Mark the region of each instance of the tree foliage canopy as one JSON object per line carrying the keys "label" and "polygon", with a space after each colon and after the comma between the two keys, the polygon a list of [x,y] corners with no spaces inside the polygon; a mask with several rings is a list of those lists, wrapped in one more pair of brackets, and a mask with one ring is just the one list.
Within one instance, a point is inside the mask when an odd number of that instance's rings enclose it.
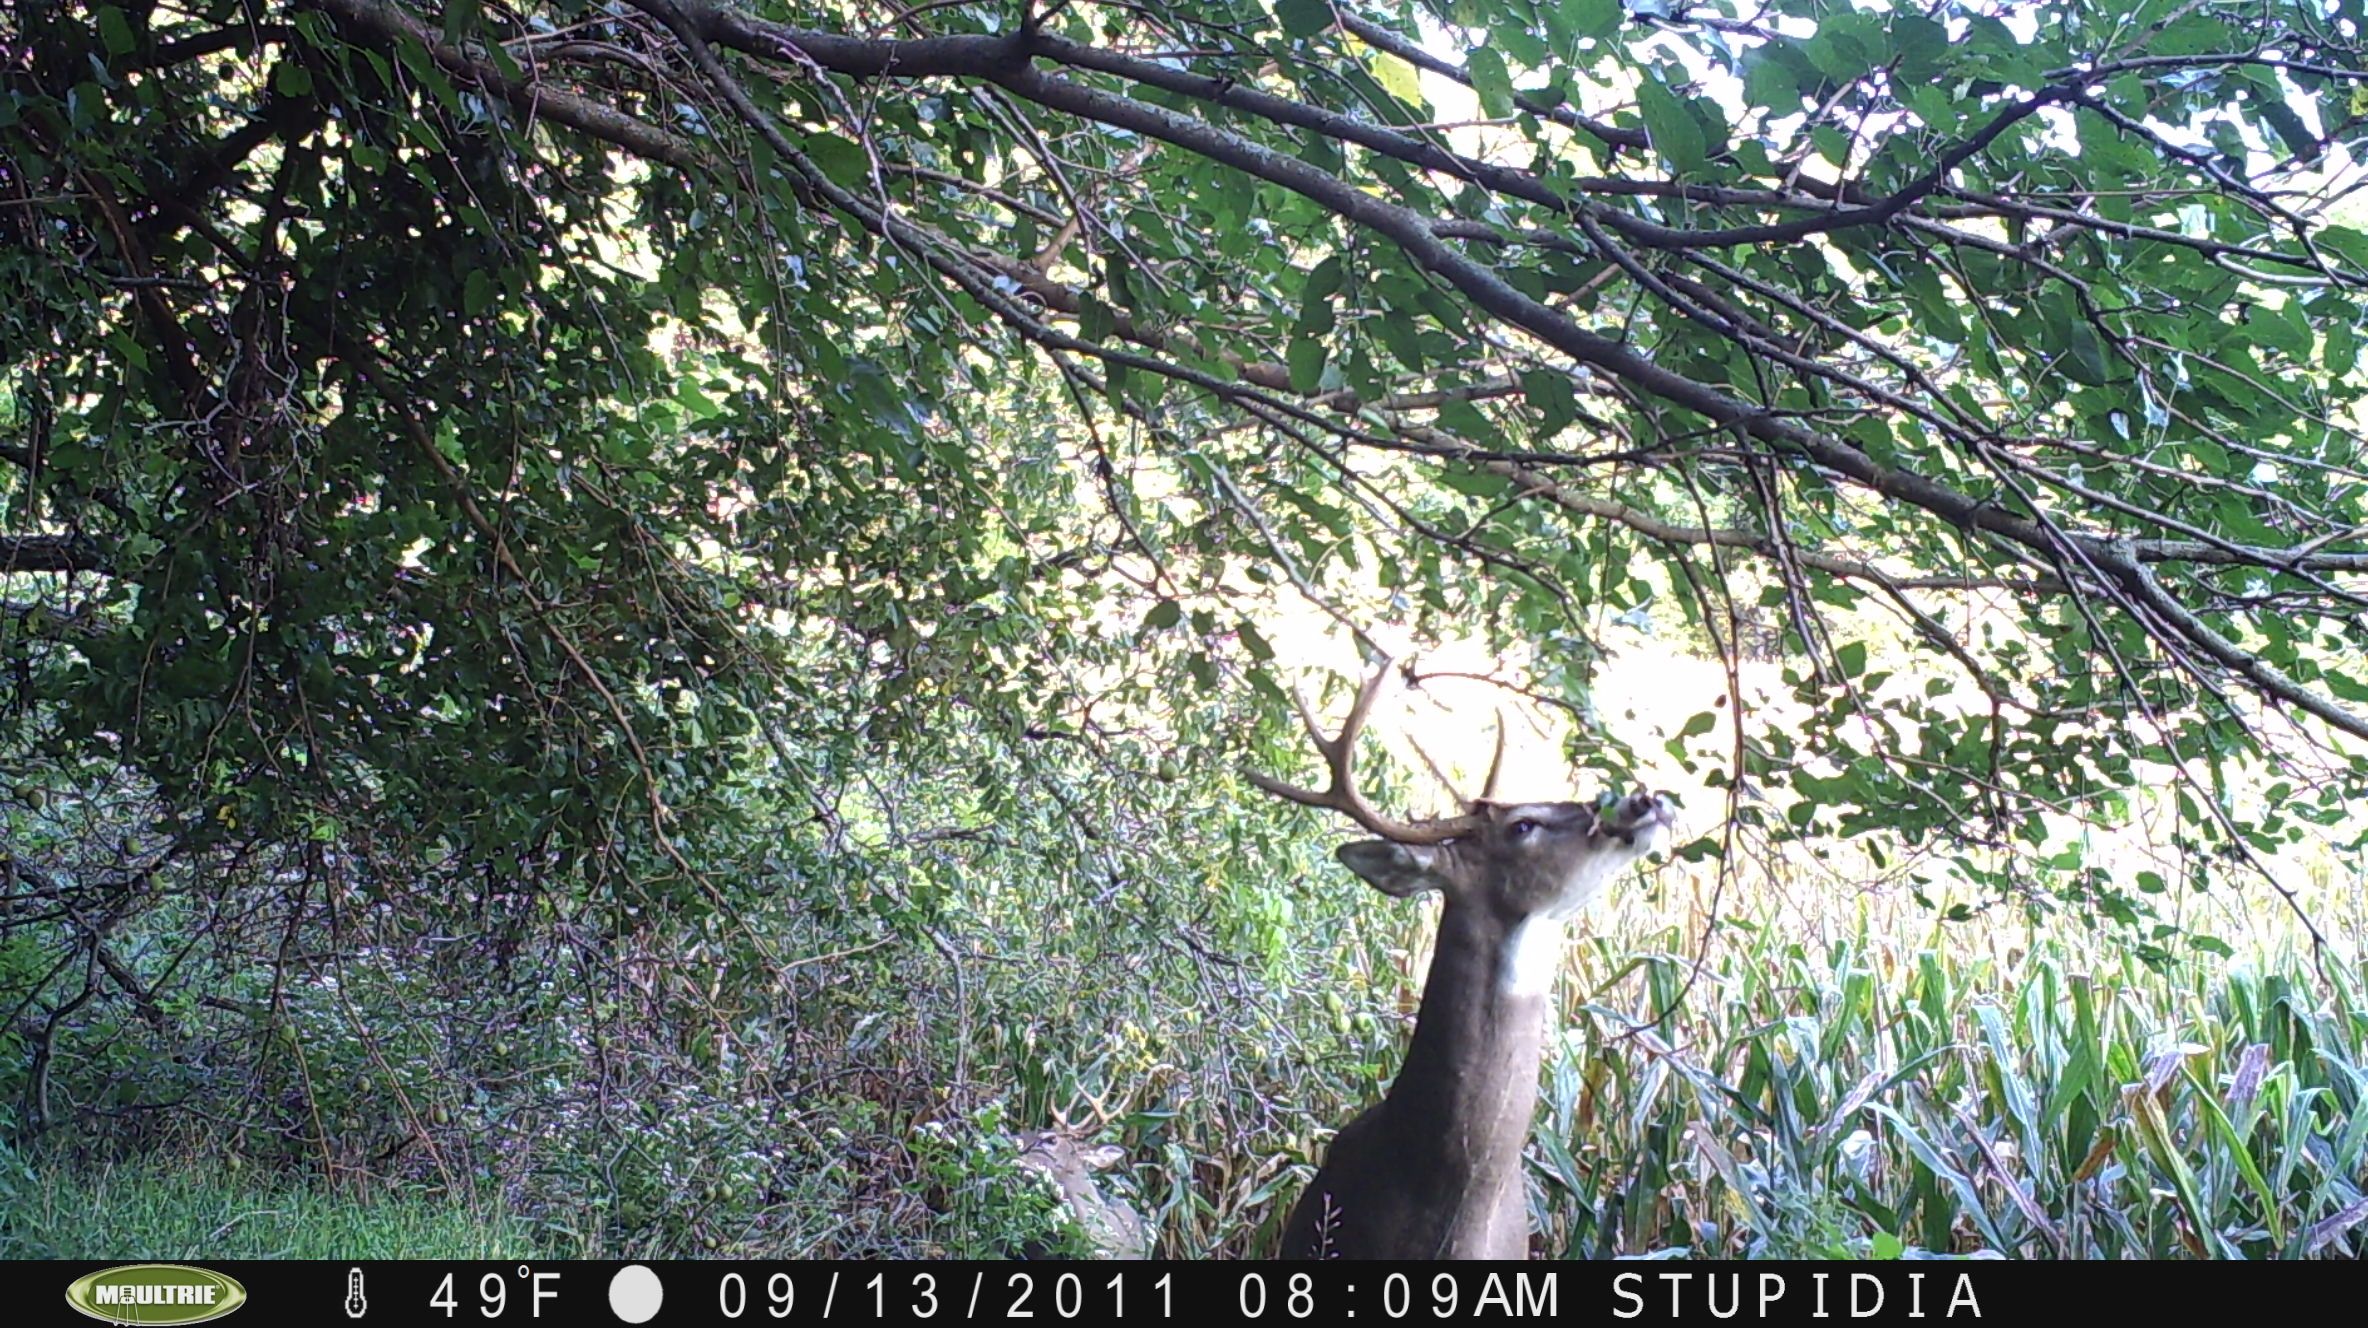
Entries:
{"label": "tree foliage canopy", "polygon": [[[1877,5],[1640,0],[750,1],[207,0],[24,4],[0,44],[0,359],[11,395],[0,457],[0,570],[20,703],[49,750],[129,763],[164,789],[186,836],[306,812],[519,860],[632,850],[702,899],[678,842],[760,752],[791,777],[954,724],[1137,751],[1093,718],[1106,668],[1141,650],[1128,695],[1176,683],[1281,741],[1291,681],[1247,609],[1261,586],[1411,639],[1484,632],[1551,698],[1585,704],[1593,645],[1615,616],[1684,622],[1731,656],[1763,622],[1811,708],[1803,728],[1745,721],[1732,750],[1697,753],[1735,818],[1784,836],[1869,830],[1954,843],[2043,840],[2043,811],[2103,815],[2133,784],[2172,783],[2198,866],[2251,859],[2364,787],[2368,473],[2354,403],[2368,230],[2348,222],[2368,101],[2359,1]],[[1856,623],[1895,615],[1925,677],[1872,677]],[[2058,886],[2128,912],[2118,885],[2077,874]],[[2265,808],[2233,792],[2265,768],[2280,784]],[[1789,823],[1742,790],[1798,794]]]}

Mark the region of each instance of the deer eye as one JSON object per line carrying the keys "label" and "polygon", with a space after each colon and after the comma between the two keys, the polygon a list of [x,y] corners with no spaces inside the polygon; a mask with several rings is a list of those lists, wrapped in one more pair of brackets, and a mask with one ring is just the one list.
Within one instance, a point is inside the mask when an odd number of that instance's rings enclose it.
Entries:
{"label": "deer eye", "polygon": [[1515,821],[1509,828],[1509,835],[1516,839],[1525,838],[1538,828],[1538,823],[1533,820],[1525,818]]}

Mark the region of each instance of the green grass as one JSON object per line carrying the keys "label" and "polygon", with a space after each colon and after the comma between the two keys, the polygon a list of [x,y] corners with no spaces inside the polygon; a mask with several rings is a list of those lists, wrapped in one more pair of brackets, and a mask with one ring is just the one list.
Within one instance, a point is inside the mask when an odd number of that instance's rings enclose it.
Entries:
{"label": "green grass", "polygon": [[[1718,1255],[1881,1255],[1905,1248],[2085,1258],[2360,1256],[2368,1239],[2368,1011],[2361,1010],[2359,969],[2330,964],[2324,978],[2293,958],[2247,964],[2197,960],[2164,973],[2066,940],[2041,940],[2009,967],[1974,952],[1889,945],[1864,930],[1820,944],[1773,937],[1737,947],[1658,1027],[1637,1028],[1638,1001],[1588,1002],[1551,1060],[1536,1170],[1539,1216],[1563,1253],[1604,1254],[1686,1246]],[[1640,982],[1644,1014],[1672,1007],[1689,964],[1684,936],[1668,932],[1649,950],[1596,945],[1582,964],[1615,991]]]}
{"label": "green grass", "polygon": [[562,1255],[520,1220],[499,1212],[475,1213],[447,1202],[403,1196],[349,1196],[314,1187],[190,1165],[153,1163],[88,1166],[37,1165],[20,1169],[0,1195],[0,1258],[62,1258],[115,1260],[424,1258],[429,1259],[511,1259]]}

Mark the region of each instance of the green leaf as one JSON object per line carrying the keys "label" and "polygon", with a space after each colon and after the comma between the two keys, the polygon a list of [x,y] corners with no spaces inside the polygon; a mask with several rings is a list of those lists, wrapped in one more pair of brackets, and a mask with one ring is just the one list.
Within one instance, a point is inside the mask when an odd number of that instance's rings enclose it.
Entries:
{"label": "green leaf", "polygon": [[1465,68],[1485,114],[1492,117],[1505,117],[1514,114],[1516,104],[1511,77],[1501,52],[1492,47],[1484,46],[1471,51]]}
{"label": "green leaf", "polygon": [[683,407],[688,418],[694,422],[703,422],[714,418],[724,413],[724,408],[704,392],[697,383],[687,377],[678,382],[674,396],[675,402]]}
{"label": "green leaf", "polygon": [[1949,40],[1946,27],[1939,21],[1920,13],[1897,13],[1889,19],[1889,45],[1892,56],[1898,61],[1893,74],[1898,80],[1913,85],[1928,84],[1940,71],[1948,50]]}
{"label": "green leaf", "polygon": [[2069,376],[2081,383],[2100,386],[2110,382],[2110,364],[2105,346],[2092,327],[2084,320],[2075,320],[2062,329],[2068,353],[2061,363]]}
{"label": "green leaf", "polygon": [[127,55],[137,47],[137,39],[125,14],[119,7],[110,5],[99,8],[96,15],[98,29],[104,49],[111,56]]}
{"label": "green leaf", "polygon": [[1853,11],[1843,11],[1826,17],[1811,35],[1801,42],[1800,50],[1817,70],[1840,84],[1861,78],[1890,55],[1880,19],[1875,15]]}
{"label": "green leaf", "polygon": [[1336,255],[1324,259],[1310,272],[1302,290],[1302,298],[1295,331],[1302,336],[1324,336],[1334,329],[1336,320],[1333,299],[1341,288],[1344,280],[1342,264]]}
{"label": "green leaf", "polygon": [[2368,233],[2348,226],[2330,225],[2321,228],[2312,235],[2314,242],[2336,254],[2357,271],[2368,271]]}
{"label": "green leaf", "polygon": [[1547,439],[1577,420],[1578,411],[1576,395],[1569,376],[1556,371],[1540,369],[1524,371],[1518,376],[1524,395],[1530,406],[1540,414],[1539,436]]}
{"label": "green leaf", "polygon": [[454,417],[447,415],[438,421],[435,437],[436,450],[448,461],[457,466],[465,464],[466,458],[459,434],[458,422]]}
{"label": "green leaf", "polygon": [[1237,625],[1237,635],[1246,650],[1255,661],[1262,663],[1272,660],[1275,654],[1274,648],[1249,620],[1243,619]]}
{"label": "green leaf", "polygon": [[1116,312],[1092,291],[1080,293],[1078,319],[1079,334],[1082,339],[1097,343],[1109,341],[1115,333],[1117,322]]}
{"label": "green leaf", "polygon": [[1293,391],[1302,394],[1312,394],[1320,388],[1328,354],[1326,346],[1313,338],[1301,336],[1293,338],[1286,349],[1290,383]]}
{"label": "green leaf", "polygon": [[1747,106],[1764,108],[1779,115],[1788,115],[1800,109],[1803,99],[1795,70],[1775,57],[1766,46],[1749,51],[1743,59],[1744,95]]}
{"label": "green leaf", "polygon": [[1558,21],[1567,27],[1569,36],[1579,38],[1601,38],[1615,33],[1628,18],[1623,0],[1556,0],[1553,4],[1544,6],[1550,24]]}
{"label": "green leaf", "polygon": [[1285,33],[1289,36],[1303,38],[1318,34],[1330,27],[1334,21],[1331,4],[1326,0],[1276,0],[1275,13]]}
{"label": "green leaf", "polygon": [[829,133],[815,133],[807,136],[801,147],[811,161],[836,184],[853,189],[868,189],[871,167],[870,158],[862,146],[844,137]]}
{"label": "green leaf", "polygon": [[2297,301],[2287,299],[2274,306],[2256,305],[2249,311],[2247,322],[2265,342],[2275,347],[2297,362],[2306,362],[2311,359],[2314,346],[2314,334]]}
{"label": "green leaf", "polygon": [[481,20],[481,0],[444,0],[441,32],[447,43],[457,44],[475,34]]}
{"label": "green leaf", "polygon": [[2355,324],[2342,320],[2326,327],[2322,360],[2323,367],[2330,376],[2339,377],[2349,375],[2358,362],[2359,342]]}
{"label": "green leaf", "polygon": [[463,311],[472,318],[480,315],[494,303],[495,287],[492,278],[482,269],[472,269],[464,281]]}
{"label": "green leaf", "polygon": [[1367,52],[1366,60],[1376,82],[1393,97],[1418,111],[1427,107],[1428,103],[1421,90],[1420,73],[1413,64],[1393,54],[1376,50]]}
{"label": "green leaf", "polygon": [[1639,107],[1652,147],[1668,162],[1673,173],[1682,176],[1699,174],[1706,163],[1707,148],[1702,127],[1685,101],[1656,74],[1643,77],[1638,86]]}
{"label": "green leaf", "polygon": [[1438,412],[1438,421],[1443,428],[1468,442],[1488,448],[1499,433],[1496,427],[1472,402],[1458,398],[1443,403]]}
{"label": "green leaf", "polygon": [[1417,372],[1426,366],[1426,358],[1422,349],[1417,319],[1405,312],[1392,310],[1379,319],[1369,320],[1360,325],[1372,330],[1403,368]]}

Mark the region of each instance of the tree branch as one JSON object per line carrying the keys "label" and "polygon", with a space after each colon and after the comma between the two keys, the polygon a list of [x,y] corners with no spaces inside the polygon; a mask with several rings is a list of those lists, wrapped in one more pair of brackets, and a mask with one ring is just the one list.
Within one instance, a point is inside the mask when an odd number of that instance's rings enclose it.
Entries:
{"label": "tree branch", "polygon": [[[789,29],[707,0],[635,0],[691,44],[710,43],[757,57],[860,78],[950,76],[983,79],[1033,104],[1154,139],[1300,194],[1355,226],[1392,241],[1410,260],[1455,288],[1478,309],[1614,381],[1809,462],[1875,494],[1927,513],[1964,533],[2005,540],[2061,565],[2106,568],[2150,562],[2249,563],[2272,570],[2359,568],[2368,554],[2280,551],[2186,540],[2129,544],[2066,530],[2042,514],[2020,515],[1919,472],[1881,462],[1855,446],[1673,370],[1511,286],[1496,270],[1463,256],[1438,236],[1436,221],[1300,160],[1181,112],[1045,73],[1031,64],[1036,57],[1125,79],[1351,142],[1565,211],[1573,207],[1526,173],[1472,161],[1398,132],[1229,82],[1019,29],[1008,35],[885,40]],[[1703,232],[1675,231],[1611,208],[1581,212],[1635,243],[1658,247],[1753,243],[1802,238],[1842,225],[1887,222],[1938,188],[1948,172],[2050,102],[2073,98],[2074,89],[2058,85],[2008,107],[1911,185],[1885,199],[1794,222]],[[706,164],[695,147],[587,102],[555,115],[553,93],[494,79],[494,91],[623,146],[689,168]],[[869,229],[917,248],[934,266],[1012,322],[1012,314],[940,242],[890,214],[873,210],[804,162],[809,185]],[[2237,662],[2242,653],[2186,612],[2168,613],[2153,601],[2169,596],[2148,577],[2144,592],[2119,570],[2113,586],[2151,607],[2158,622],[2275,695],[2303,689]],[[427,43],[441,65],[484,83],[472,60],[371,0],[315,0],[332,10]],[[1033,340],[1126,364],[1142,360],[1028,326],[1022,310],[1019,325]],[[2368,735],[2368,721],[2319,697],[2310,711],[2349,731]],[[1144,365],[1234,399],[1242,390],[1177,366],[1154,362]],[[795,144],[781,139],[773,147],[802,162]],[[728,77],[707,56],[710,81]],[[757,123],[752,106],[735,105],[743,118]]]}
{"label": "tree branch", "polygon": [[112,573],[112,565],[96,542],[82,534],[59,535],[0,536],[0,573],[73,572]]}

